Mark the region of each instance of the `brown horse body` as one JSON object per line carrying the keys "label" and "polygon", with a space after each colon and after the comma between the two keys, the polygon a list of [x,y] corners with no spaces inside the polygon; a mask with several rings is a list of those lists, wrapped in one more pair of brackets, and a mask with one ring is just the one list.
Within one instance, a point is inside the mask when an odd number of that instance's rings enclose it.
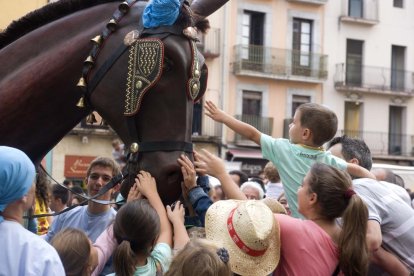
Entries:
{"label": "brown horse body", "polygon": [[[76,85],[81,74],[83,63],[91,48],[91,39],[101,32],[120,2],[109,2],[78,11],[35,29],[0,50],[0,113],[0,144],[12,146],[23,150],[36,164],[49,151],[83,118],[93,109],[99,112],[127,145],[134,142],[153,141],[178,141],[191,142],[191,130],[193,101],[187,95],[187,83],[191,69],[191,52],[189,40],[183,36],[172,35],[162,40],[165,48],[164,56],[170,60],[171,68],[162,72],[161,79],[145,95],[140,109],[134,118],[138,141],[131,137],[124,111],[128,58],[128,50],[117,60],[88,98],[90,107],[83,110],[75,105],[83,93]],[[140,152],[138,162],[138,169],[147,170],[156,178],[160,194],[165,203],[170,203],[178,198],[180,194],[181,171],[176,160],[182,152],[177,151]],[[99,68],[123,41],[125,35],[136,27],[146,2],[137,2],[120,22],[116,31],[105,42],[95,63],[95,68]],[[203,16],[208,16],[227,1],[200,0],[193,3],[194,11]],[[91,75],[95,73],[93,68]]]}

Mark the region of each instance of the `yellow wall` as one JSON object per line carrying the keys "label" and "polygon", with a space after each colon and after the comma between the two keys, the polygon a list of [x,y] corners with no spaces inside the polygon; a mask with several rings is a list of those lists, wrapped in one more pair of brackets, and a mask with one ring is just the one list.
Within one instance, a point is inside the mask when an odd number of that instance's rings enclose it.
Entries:
{"label": "yellow wall", "polygon": [[39,8],[47,4],[48,0],[0,0],[0,29],[4,29],[14,20],[16,20],[23,16],[29,12]]}

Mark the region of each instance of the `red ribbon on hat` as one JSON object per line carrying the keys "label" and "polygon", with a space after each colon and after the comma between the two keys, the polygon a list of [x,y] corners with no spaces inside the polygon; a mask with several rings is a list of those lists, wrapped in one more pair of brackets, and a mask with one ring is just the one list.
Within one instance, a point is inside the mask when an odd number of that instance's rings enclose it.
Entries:
{"label": "red ribbon on hat", "polygon": [[234,228],[233,221],[233,217],[234,213],[237,208],[237,207],[232,210],[231,211],[228,217],[227,221],[227,225],[228,233],[230,234],[231,238],[236,245],[243,251],[250,256],[255,257],[263,256],[266,251],[266,249],[262,250],[255,250],[250,248],[246,245],[245,245],[236,232]]}

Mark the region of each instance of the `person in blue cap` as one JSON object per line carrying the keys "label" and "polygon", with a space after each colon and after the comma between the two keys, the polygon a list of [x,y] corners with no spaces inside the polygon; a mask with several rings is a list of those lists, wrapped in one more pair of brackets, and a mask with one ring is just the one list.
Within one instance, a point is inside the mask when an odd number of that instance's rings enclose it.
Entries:
{"label": "person in blue cap", "polygon": [[5,146],[0,146],[0,244],[3,248],[0,251],[0,265],[1,269],[0,274],[5,275],[64,275],[65,272],[60,259],[54,248],[41,238],[27,230],[22,226],[23,220],[23,213],[29,209],[34,204],[35,190],[35,168],[33,164],[26,154],[17,149]]}

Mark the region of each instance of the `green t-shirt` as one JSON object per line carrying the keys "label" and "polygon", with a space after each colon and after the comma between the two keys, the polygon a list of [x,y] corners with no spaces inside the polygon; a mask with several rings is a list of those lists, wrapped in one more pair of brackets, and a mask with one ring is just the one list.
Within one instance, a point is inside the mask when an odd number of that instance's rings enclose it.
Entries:
{"label": "green t-shirt", "polygon": [[[150,255],[147,259],[147,264],[143,266],[136,267],[136,272],[135,270],[134,276],[155,276],[157,272],[157,263],[160,264],[163,273],[167,273],[172,257],[172,251],[169,245],[164,243],[158,243],[154,248]],[[107,275],[110,276],[115,276],[115,273]]]}
{"label": "green t-shirt", "polygon": [[279,173],[284,189],[289,206],[292,212],[292,216],[298,218],[303,218],[303,216],[298,212],[297,191],[301,184],[303,179],[314,163],[317,162],[324,163],[333,166],[342,170],[346,170],[347,164],[345,161],[332,155],[329,151],[320,150],[309,148],[296,144],[292,144],[289,140],[280,138],[273,138],[270,136],[263,134],[261,136],[261,148],[263,157],[271,161],[276,167]]}

